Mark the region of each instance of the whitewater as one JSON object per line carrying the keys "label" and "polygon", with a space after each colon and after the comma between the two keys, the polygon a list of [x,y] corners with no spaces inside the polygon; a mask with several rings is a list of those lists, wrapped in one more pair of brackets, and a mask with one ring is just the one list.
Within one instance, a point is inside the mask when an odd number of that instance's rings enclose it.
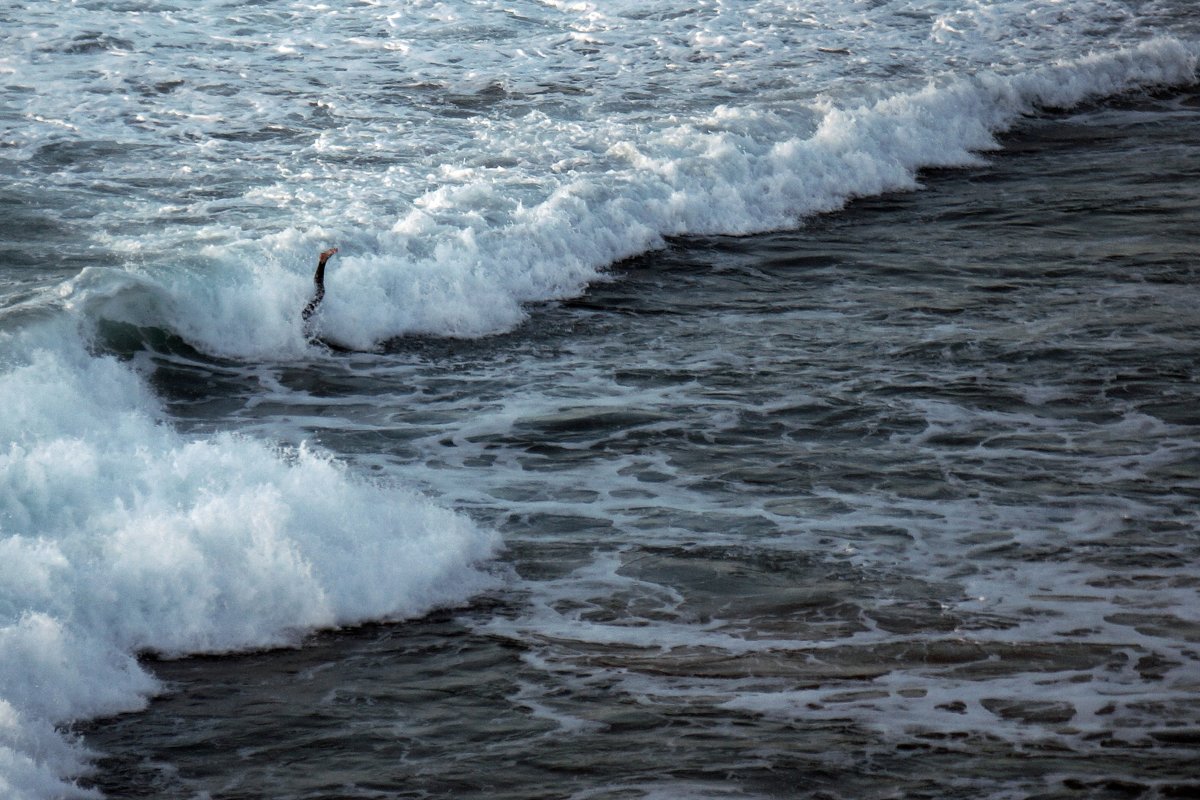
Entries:
{"label": "whitewater", "polygon": [[[0,248],[0,796],[17,800],[99,796],[84,782],[94,757],[70,726],[144,708],[167,688],[142,661],[301,646],[314,631],[414,619],[487,596],[525,596],[531,610],[478,623],[490,635],[543,642],[567,636],[588,618],[560,611],[579,586],[639,592],[672,609],[683,597],[630,574],[610,550],[540,583],[514,572],[505,548],[527,546],[488,504],[507,496],[514,516],[534,501],[507,485],[484,500],[464,468],[411,459],[323,442],[313,428],[389,427],[388,408],[442,402],[440,377],[410,388],[412,342],[446,351],[521,333],[556,303],[578,302],[620,278],[623,264],[704,237],[741,237],[799,229],[860,199],[923,189],[930,169],[982,167],[1001,147],[1001,135],[1033,118],[1196,86],[1200,19],[1187,2],[864,0],[736,2],[518,2],[198,3],[38,0],[0,12]],[[722,631],[713,617],[594,629],[590,644],[721,652],[739,658],[801,647],[785,630]],[[481,415],[469,402],[422,422],[461,449],[536,419],[540,433],[575,446],[574,409],[544,384]],[[574,400],[598,403],[612,418],[627,412],[631,396],[609,393],[585,352],[553,373]],[[722,701],[724,708],[785,717],[814,702],[811,688],[753,685]],[[360,353],[350,361],[307,340],[298,314],[311,292],[316,252],[337,245],[318,322],[321,336]],[[1131,414],[1125,435],[1168,442],[1145,460],[1186,459],[1190,427]],[[637,523],[645,542],[727,546],[723,533],[673,517],[656,530]],[[1103,718],[1107,702],[1064,685],[1038,691],[1044,704],[1070,698],[1081,717]],[[219,410],[192,416],[163,363],[200,374],[198,397]],[[314,380],[301,391],[282,377],[295,368],[365,386],[341,396]],[[859,508],[847,526],[889,518],[865,488],[838,495]],[[221,378],[228,373],[258,394],[221,411]],[[693,494],[639,466],[676,509],[696,504]],[[940,431],[967,425],[955,410],[932,402],[923,411]],[[977,599],[1012,591],[1002,575],[983,576],[970,586]],[[486,363],[461,380],[486,395],[499,379]],[[633,399],[656,410],[670,401],[670,390],[645,385]],[[615,466],[605,480],[631,496],[648,491]],[[892,699],[873,708],[916,725],[925,718]],[[556,716],[543,697],[527,703],[571,731],[591,723]],[[1195,587],[1179,582],[1166,593],[1180,610],[1195,601]],[[989,512],[965,504],[946,516],[945,528]],[[669,415],[622,418],[631,429],[666,425]],[[958,722],[985,729],[995,720],[973,707]],[[1078,533],[1094,521],[1090,507],[1063,525]],[[1038,427],[1001,409],[991,424]],[[1084,576],[1073,573],[1063,594],[1090,592]],[[1111,621],[1098,611],[1079,626],[1108,631]],[[704,695],[710,687],[679,685],[658,692]],[[1125,453],[1115,471],[1151,468]],[[728,407],[696,426],[722,427]],[[623,526],[630,507],[612,508],[607,517]],[[1186,697],[1190,676],[1163,695]],[[1039,528],[1038,510],[1012,516]],[[664,458],[656,474],[673,474],[678,462]]]}

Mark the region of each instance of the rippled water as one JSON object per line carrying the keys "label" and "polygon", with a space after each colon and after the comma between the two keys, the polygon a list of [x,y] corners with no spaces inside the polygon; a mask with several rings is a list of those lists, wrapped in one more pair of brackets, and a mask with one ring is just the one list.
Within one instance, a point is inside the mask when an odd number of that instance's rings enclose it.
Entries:
{"label": "rippled water", "polygon": [[274,363],[213,360],[175,337],[108,325],[103,346],[141,364],[182,431],[237,430],[282,442],[312,442],[381,480],[415,485],[504,535],[503,586],[466,607],[410,622],[318,634],[296,650],[147,662],[170,689],[144,712],[84,726],[86,743],[103,753],[93,782],[112,797],[315,798],[372,797],[606,798],[763,797],[1176,797],[1200,795],[1200,624],[1196,616],[1200,555],[1200,287],[1200,98],[1191,94],[1126,101],[1026,122],[983,167],[924,174],[925,191],[865,200],[785,234],[675,240],[667,250],[621,263],[581,298],[534,307],[527,323],[507,334],[474,340],[396,338],[382,352]]}

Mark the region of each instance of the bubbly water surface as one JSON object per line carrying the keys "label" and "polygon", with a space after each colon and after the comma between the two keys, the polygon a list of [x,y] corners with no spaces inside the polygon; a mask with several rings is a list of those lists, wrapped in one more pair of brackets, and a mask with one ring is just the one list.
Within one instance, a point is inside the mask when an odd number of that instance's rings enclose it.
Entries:
{"label": "bubbly water surface", "polygon": [[[456,796],[569,797],[1184,795],[1197,792],[1197,245],[1197,17],[1187,2],[1148,2],[490,3],[115,2],[32,2],[0,12],[0,403],[0,795],[11,798]],[[323,337],[361,352],[337,355],[306,341],[300,319],[317,250],[337,244],[318,325]]]}
{"label": "bubbly water surface", "polygon": [[[927,192],[862,202],[793,234],[686,241],[615,269],[614,279],[577,300],[540,309],[515,333],[478,342],[404,341],[385,355],[245,369],[159,355],[156,375],[174,416],[185,426],[232,425],[270,439],[318,442],[366,472],[396,474],[504,533],[509,583],[464,611],[399,626],[319,636],[299,651],[155,665],[175,689],[148,712],[91,730],[91,739],[110,753],[99,784],[119,796],[150,785],[152,797],[207,792],[223,797],[833,797],[1186,796],[1194,793],[1200,715],[1197,625],[1197,305],[1196,97],[1105,108],[1028,125],[988,167],[928,177]],[[215,377],[221,391],[196,392]]]}

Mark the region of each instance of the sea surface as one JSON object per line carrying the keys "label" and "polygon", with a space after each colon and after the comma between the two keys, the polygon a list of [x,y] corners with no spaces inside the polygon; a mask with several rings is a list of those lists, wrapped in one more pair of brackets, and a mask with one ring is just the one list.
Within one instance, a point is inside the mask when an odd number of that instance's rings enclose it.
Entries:
{"label": "sea surface", "polygon": [[[383,2],[36,0],[0,12],[0,797],[205,799],[464,798],[619,800],[762,798],[1169,798],[1200,797],[1200,10],[1184,0],[689,2]],[[318,251],[335,245],[313,341],[300,323]]]}

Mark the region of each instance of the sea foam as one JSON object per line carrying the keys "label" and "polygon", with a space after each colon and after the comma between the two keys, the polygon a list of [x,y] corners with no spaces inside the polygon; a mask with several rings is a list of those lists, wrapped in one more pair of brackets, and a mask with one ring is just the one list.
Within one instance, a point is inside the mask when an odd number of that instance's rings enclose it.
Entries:
{"label": "sea foam", "polygon": [[1196,48],[1165,37],[1132,47],[1019,72],[931,80],[927,86],[861,105],[813,102],[810,127],[794,133],[772,111],[726,105],[639,135],[632,128],[613,124],[588,145],[594,156],[559,174],[545,163],[535,196],[520,169],[468,171],[414,199],[410,211],[363,227],[328,227],[305,233],[293,230],[217,250],[204,268],[150,276],[173,301],[170,319],[160,320],[209,352],[246,356],[295,352],[305,347],[298,312],[311,286],[309,261],[320,243],[334,241],[344,246],[327,273],[327,292],[317,323],[324,336],[363,350],[408,333],[474,337],[511,329],[523,321],[527,304],[577,296],[616,262],[663,246],[671,236],[743,234],[796,227],[808,216],[840,209],[853,198],[918,188],[920,169],[980,164],[980,153],[998,148],[995,136],[1039,108],[1065,108],[1132,90],[1189,84],[1196,79]]}
{"label": "sea foam", "polygon": [[6,335],[5,351],[25,354],[7,358],[0,391],[6,413],[0,417],[0,542],[0,796],[13,799],[84,795],[60,777],[79,773],[84,755],[53,726],[142,707],[157,684],[136,662],[139,652],[175,655],[295,644],[305,631],[371,620],[407,618],[440,606],[460,603],[493,583],[476,565],[489,558],[498,544],[495,535],[409,491],[359,480],[338,464],[305,448],[285,452],[237,435],[186,438],[164,423],[153,395],[128,367],[110,358],[96,358],[61,332],[33,347],[25,335]]}
{"label": "sea foam", "polygon": [[[797,86],[797,108],[731,101],[639,117],[560,122],[534,111],[520,120],[521,142],[471,130],[482,144],[464,164],[334,171],[332,155],[351,161],[366,122],[321,104],[296,123],[295,160],[261,159],[281,172],[279,186],[256,186],[239,197],[199,191],[196,204],[164,203],[153,214],[124,204],[105,218],[111,228],[136,213],[155,223],[96,238],[126,260],[125,269],[89,269],[61,288],[59,306],[67,312],[37,331],[1,334],[0,497],[0,795],[18,800],[87,795],[68,780],[86,766],[86,754],[55,726],[140,707],[158,686],[136,660],[145,651],[172,655],[292,644],[307,630],[373,619],[400,618],[461,601],[492,584],[477,566],[499,546],[493,533],[402,488],[369,483],[318,452],[282,449],[234,435],[187,437],[171,429],[149,389],[126,364],[88,353],[74,329],[107,319],[172,330],[211,354],[286,357],[307,350],[299,313],[311,290],[312,257],[323,245],[338,244],[319,321],[323,335],[362,349],[411,332],[471,337],[510,329],[524,321],[527,304],[579,295],[617,262],[686,235],[741,234],[792,227],[862,196],[917,188],[921,168],[971,165],[1025,114],[1151,87],[1194,83],[1197,47],[1166,37],[1041,67],[976,70],[968,76],[930,70],[926,86],[819,95],[822,86]],[[12,77],[30,65],[45,85],[104,77],[111,94],[62,92],[55,113],[29,112],[11,148],[68,175],[78,163],[115,164],[126,137],[197,144],[175,178],[204,183],[194,172],[221,163],[237,174],[252,167],[226,156],[243,130],[229,131],[227,93],[203,93],[209,61],[176,66],[195,86],[160,65],[153,86],[126,86],[123,59],[158,59],[163,51],[134,53],[139,36],[101,41],[93,35],[52,48],[22,37],[31,54],[0,65]],[[969,19],[946,15],[935,38],[1002,36],[1006,25],[968,27]],[[223,53],[253,74],[263,47],[223,44]],[[284,231],[255,217],[271,204],[296,221]],[[290,133],[262,129],[244,136],[251,151]],[[180,111],[175,84],[188,100],[213,104],[205,116]],[[80,129],[109,144],[95,152],[76,139]],[[637,61],[619,74],[637,89],[643,82]],[[102,58],[111,68],[98,74],[74,60]],[[320,127],[310,152],[296,143]],[[332,159],[308,173],[317,150]],[[719,51],[717,36],[693,43]],[[150,115],[154,97],[173,105]],[[31,108],[50,100],[30,90]],[[246,107],[247,119],[273,111]],[[112,129],[86,127],[103,118]]]}

